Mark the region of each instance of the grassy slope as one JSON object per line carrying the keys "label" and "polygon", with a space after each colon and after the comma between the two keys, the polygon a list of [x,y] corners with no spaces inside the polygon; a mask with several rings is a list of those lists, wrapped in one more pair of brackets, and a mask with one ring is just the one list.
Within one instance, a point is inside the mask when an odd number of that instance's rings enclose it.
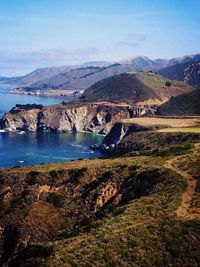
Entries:
{"label": "grassy slope", "polygon": [[200,140],[200,134],[196,133],[158,133],[151,131],[149,132],[140,132],[131,134],[126,137],[119,143],[115,149],[114,153],[120,156],[126,156],[135,155],[139,153],[151,154],[156,157],[158,156],[162,157],[169,156],[181,155],[188,152],[192,147],[192,143],[199,142]]}
{"label": "grassy slope", "polygon": [[110,101],[123,102],[133,103],[143,101],[150,99],[155,99],[158,101],[164,101],[171,96],[190,91],[191,87],[180,82],[174,81],[170,81],[172,86],[165,86],[167,79],[159,75],[151,73],[140,72],[130,74],[130,73],[118,75],[101,81],[95,84],[91,87],[87,89],[84,93],[81,98],[82,101]]}
{"label": "grassy slope", "polygon": [[[78,161],[74,161],[67,164],[50,164],[38,166],[35,183],[47,183],[53,185],[52,190],[64,196],[67,206],[66,211],[63,206],[56,206],[56,202],[52,202],[48,192],[39,199],[34,201],[26,212],[26,219],[29,223],[29,229],[37,223],[37,228],[33,228],[35,236],[43,228],[43,240],[49,231],[53,236],[53,247],[56,253],[46,258],[42,255],[36,257],[37,253],[33,251],[21,266],[147,266],[198,266],[200,262],[200,223],[196,221],[187,221],[176,217],[175,212],[181,201],[181,195],[186,187],[185,180],[177,174],[163,168],[166,160],[177,155],[185,155],[185,161],[187,162],[188,155],[192,155],[191,151],[193,147],[192,143],[197,141],[195,137],[181,135],[157,134],[148,133],[152,138],[150,144],[155,148],[159,147],[159,151],[154,149],[147,155],[143,150],[140,155],[113,159]],[[91,216],[91,210],[87,211],[88,217],[80,226],[82,216],[78,215],[78,228],[71,229],[71,217],[67,217],[67,209],[72,209],[72,214],[76,214],[78,206],[83,202],[85,193],[88,192],[90,197],[93,189],[97,190],[91,203],[96,204],[97,212],[95,216]],[[10,186],[14,181],[15,195],[18,187],[25,186],[23,181],[27,181],[27,175],[37,167],[3,170],[1,175]],[[104,206],[101,201],[104,190],[110,182],[113,184],[122,182],[120,187]],[[143,144],[148,137],[147,133],[137,138]],[[129,142],[137,142],[136,138],[129,136]],[[91,202],[89,197],[87,201],[86,207]],[[16,177],[18,182],[22,186],[16,186]],[[85,206],[82,206],[82,213],[84,213]],[[18,210],[18,217],[23,212]],[[101,181],[97,187],[96,181]],[[28,255],[22,250],[22,255]],[[18,266],[15,261],[12,266]],[[190,170],[194,166],[191,162]],[[147,191],[143,191],[147,184]],[[12,216],[15,217],[14,208]],[[37,187],[35,187],[34,192],[37,192]],[[68,191],[73,194],[68,196]],[[104,179],[100,178],[104,173]],[[65,190],[60,189],[64,185]],[[26,190],[31,188],[30,184]],[[177,146],[182,149],[177,150]]]}
{"label": "grassy slope", "polygon": [[200,90],[198,89],[183,95],[177,96],[173,98],[159,107],[158,112],[159,114],[166,115],[200,115]]}
{"label": "grassy slope", "polygon": [[[47,265],[54,266],[58,263],[68,266],[136,266],[197,266],[200,264],[199,245],[200,223],[196,221],[186,221],[176,218],[174,212],[180,204],[180,192],[185,189],[185,184],[183,180],[180,176],[172,176],[165,174],[161,183],[156,190],[149,195],[141,198],[125,205],[114,208],[114,216],[107,215],[103,220],[92,222],[86,233],[83,231],[67,240],[56,242],[56,256],[49,259]],[[135,164],[145,164],[148,168],[148,164],[152,164],[152,158],[156,159],[153,152],[152,156],[146,157],[143,156],[132,159]],[[160,164],[158,155],[154,164]],[[167,155],[161,157],[164,164]],[[121,163],[126,163],[126,159],[121,159]],[[174,157],[173,153],[169,156]],[[187,148],[184,153],[187,153]]]}
{"label": "grassy slope", "polygon": [[144,127],[148,127],[161,128],[170,127],[174,128],[179,127],[179,128],[188,127],[200,127],[200,117],[185,118],[175,117],[176,118],[170,117],[135,117],[137,118],[122,119],[121,122],[123,123],[140,125]]}
{"label": "grassy slope", "polygon": [[183,171],[187,171],[191,174],[193,175],[197,182],[197,184],[195,192],[196,192],[192,200],[192,206],[193,208],[197,207],[200,208],[200,145],[198,145],[199,149],[197,153],[189,155],[188,157],[185,157],[179,161],[179,166]]}

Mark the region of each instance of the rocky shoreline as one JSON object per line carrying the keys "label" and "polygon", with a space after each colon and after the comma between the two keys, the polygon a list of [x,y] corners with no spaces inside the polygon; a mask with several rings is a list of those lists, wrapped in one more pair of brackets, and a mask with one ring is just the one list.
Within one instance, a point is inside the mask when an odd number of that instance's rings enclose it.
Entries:
{"label": "rocky shoreline", "polygon": [[98,134],[108,134],[115,123],[119,122],[123,119],[139,116],[144,113],[144,108],[136,106],[124,105],[109,103],[92,103],[88,104],[78,103],[71,103],[71,104],[63,102],[62,104],[44,107],[40,107],[28,105],[18,105],[5,114],[0,121],[0,129],[8,131],[23,131],[27,132],[30,131],[53,132],[86,132]]}
{"label": "rocky shoreline", "polygon": [[56,96],[60,97],[61,96],[75,97],[75,98],[80,96],[84,91],[85,90],[69,90],[55,89],[39,90],[41,89],[28,90],[21,88],[18,88],[11,90],[10,93],[15,94],[27,95],[40,96],[45,96],[49,97],[54,96],[54,97]]}

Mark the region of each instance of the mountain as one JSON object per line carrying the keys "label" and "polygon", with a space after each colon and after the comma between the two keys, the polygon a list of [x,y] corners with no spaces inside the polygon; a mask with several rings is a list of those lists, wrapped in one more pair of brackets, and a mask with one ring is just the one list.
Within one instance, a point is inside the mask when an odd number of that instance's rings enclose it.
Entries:
{"label": "mountain", "polygon": [[42,68],[36,70],[31,73],[21,77],[11,78],[4,82],[10,83],[19,84],[25,87],[25,90],[40,89],[86,89],[95,83],[103,79],[119,74],[129,72],[133,72],[145,70],[146,71],[151,70],[156,71],[162,68],[173,65],[179,63],[192,62],[200,60],[200,53],[195,55],[190,55],[183,57],[179,58],[167,59],[156,59],[154,60],[144,56],[141,56],[127,59],[116,62],[107,62],[103,61],[91,62],[87,62],[78,66],[66,66],[62,67]]}
{"label": "mountain", "polygon": [[162,105],[158,108],[158,114],[163,115],[200,115],[200,89],[197,89],[193,91],[185,94],[174,97],[173,97],[167,102]]}
{"label": "mountain", "polygon": [[167,101],[171,96],[175,96],[183,93],[191,91],[191,87],[181,82],[172,81],[165,78],[157,74],[144,72],[140,72],[136,73],[126,73],[114,76],[100,81],[96,83],[92,86],[86,90],[80,98],[80,100],[85,102],[100,101],[126,102],[133,104],[136,103],[142,102],[146,104],[158,104]]}
{"label": "mountain", "polygon": [[177,64],[167,67],[164,68],[157,71],[158,74],[159,72],[159,74],[172,80],[183,81],[184,81],[185,77],[184,72],[186,68],[191,64],[187,62],[188,63],[183,63]]}
{"label": "mountain", "polygon": [[184,77],[184,82],[185,82],[193,86],[200,86],[200,61],[190,64],[185,70],[184,73],[185,79]]}
{"label": "mountain", "polygon": [[[75,69],[79,70],[85,68],[87,72],[87,70],[88,66],[90,70],[90,66],[95,67],[103,67],[101,68],[108,66],[112,64],[111,62],[99,61],[101,62],[88,62],[81,64],[83,65],[63,66],[53,67],[39,68],[28,74],[24,76],[18,77],[8,78],[6,79],[7,83],[19,84],[23,86],[30,86],[35,84],[36,83],[46,83],[48,80],[57,75],[60,74],[61,76]],[[55,80],[57,80],[56,77]]]}
{"label": "mountain", "polygon": [[47,88],[58,89],[56,88],[63,89],[85,89],[89,87],[96,82],[103,79],[114,75],[117,74],[131,70],[131,69],[128,65],[126,66],[121,65],[116,63],[117,64],[110,65],[106,67],[91,66],[72,69],[66,72],[63,72],[56,75],[50,78],[45,80],[39,81],[31,85],[28,89],[38,89]]}
{"label": "mountain", "polygon": [[70,66],[64,66],[62,67],[53,67],[43,68],[39,68],[28,74],[24,76],[20,77],[7,78],[6,82],[9,83],[24,85],[30,85],[40,80],[46,79],[54,76],[58,74],[59,73],[70,70]]}
{"label": "mountain", "polygon": [[186,63],[200,61],[200,54],[192,54],[190,55],[186,55],[182,57],[174,58],[173,58],[168,61],[169,63],[169,64],[173,65],[182,63]]}
{"label": "mountain", "polygon": [[157,71],[159,74],[173,80],[183,81],[193,86],[197,86],[200,85],[200,61],[196,61],[198,62],[190,62],[178,64],[173,65],[162,69]]}
{"label": "mountain", "polygon": [[120,63],[126,65],[130,65],[135,68],[135,69],[139,71],[144,70],[150,70],[150,69],[154,70],[159,68],[168,64],[168,60],[164,59],[157,59],[153,60],[145,56],[140,56],[138,57],[125,59],[125,60],[120,61]]}

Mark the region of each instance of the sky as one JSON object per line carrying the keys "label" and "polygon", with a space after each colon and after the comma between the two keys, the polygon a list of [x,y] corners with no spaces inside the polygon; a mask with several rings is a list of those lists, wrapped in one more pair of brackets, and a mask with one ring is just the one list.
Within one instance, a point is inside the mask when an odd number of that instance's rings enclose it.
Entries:
{"label": "sky", "polygon": [[65,65],[72,65],[90,61],[118,61],[127,58],[143,55],[152,58],[168,58],[179,57],[188,54],[200,53],[200,0],[30,0],[0,0],[0,76],[15,76],[25,74],[37,68],[41,67]]}

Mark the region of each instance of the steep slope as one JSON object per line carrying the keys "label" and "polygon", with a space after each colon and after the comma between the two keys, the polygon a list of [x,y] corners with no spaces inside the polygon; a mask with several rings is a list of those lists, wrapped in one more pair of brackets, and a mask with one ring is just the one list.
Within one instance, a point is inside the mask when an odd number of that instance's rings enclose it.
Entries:
{"label": "steep slope", "polygon": [[146,104],[158,104],[168,100],[171,96],[175,96],[191,90],[191,88],[183,83],[174,81],[170,81],[163,77],[159,75],[152,73],[140,72],[138,73],[128,73],[115,76],[103,80],[95,84],[86,90],[80,98],[81,101],[106,101],[127,102],[132,104],[142,102]]}
{"label": "steep slope", "polygon": [[184,77],[184,82],[185,82],[193,86],[200,86],[200,61],[199,61],[197,62],[196,62],[192,64],[191,64],[185,69],[184,73],[185,79]]}
{"label": "steep slope", "polygon": [[200,84],[200,61],[196,61],[198,62],[190,62],[178,64],[159,70],[158,71],[159,74],[173,80],[185,81],[184,82],[193,86],[199,86]]}
{"label": "steep slope", "polygon": [[185,69],[192,63],[188,62],[190,63],[183,63],[177,64],[161,69],[157,71],[157,73],[172,80],[184,81],[185,77],[184,73]]}
{"label": "steep slope", "polygon": [[163,115],[200,115],[200,90],[198,89],[197,89],[193,91],[186,94],[185,94],[171,98],[170,100],[159,107],[157,113]]}
{"label": "steep slope", "polygon": [[133,116],[140,115],[143,109],[139,107],[132,107],[128,105],[120,105],[111,103],[97,104],[64,104],[45,107],[38,105],[18,105],[9,112],[4,115],[0,121],[0,128],[9,130],[10,131],[14,131],[18,130],[25,131],[48,131],[53,132],[57,131],[74,132],[87,132],[103,134],[107,134],[110,130],[114,123],[122,119],[129,118]]}
{"label": "steep slope", "polygon": [[[187,203],[188,211],[182,214],[184,196],[189,192],[189,182],[185,178],[188,170],[182,170],[182,165],[191,167],[190,174],[191,180],[198,179],[198,169],[195,163],[200,160],[200,151],[192,145],[196,140],[188,139],[191,145],[186,147],[183,137],[179,145],[184,156],[177,158],[173,152],[177,145],[172,141],[169,145],[169,137],[157,134],[152,143],[163,155],[157,155],[155,150],[145,156],[144,151],[140,150],[142,156],[110,159],[100,159],[84,161],[73,161],[69,163],[40,165],[33,167],[0,170],[0,265],[10,267],[33,266],[98,266],[172,266],[177,267],[200,266],[200,224],[198,211],[199,185],[195,183],[190,199]],[[152,132],[140,139],[140,148],[146,143],[146,139],[151,139]],[[171,144],[171,154],[165,152]],[[188,217],[190,209],[193,217]],[[176,140],[174,134],[171,140]],[[134,135],[131,140],[134,144]]]}

